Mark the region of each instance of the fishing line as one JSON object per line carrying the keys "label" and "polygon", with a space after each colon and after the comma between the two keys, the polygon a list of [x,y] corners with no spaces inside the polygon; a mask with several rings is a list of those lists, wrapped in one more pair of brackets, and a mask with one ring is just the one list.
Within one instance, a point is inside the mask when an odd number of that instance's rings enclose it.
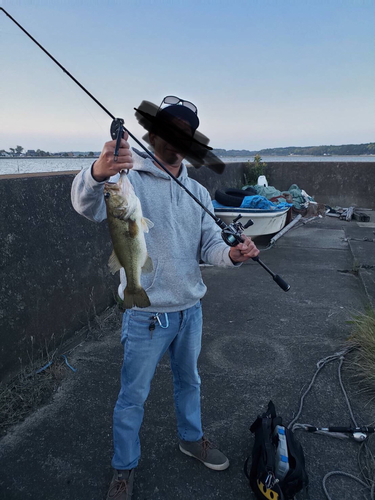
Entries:
{"label": "fishing line", "polygon": [[[3,12],[56,64],[109,116],[112,118],[111,135],[117,134],[117,146],[119,145],[119,140],[124,130],[147,154],[152,160],[156,163],[196,202],[215,222],[222,230],[222,236],[227,245],[234,247],[243,242],[242,233],[250,223],[250,221],[243,227],[241,223],[237,222],[241,215],[235,219],[232,223],[228,225],[215,215],[190,191],[156,158],[154,154],[150,151],[124,126],[124,120],[117,118],[97,99],[55,58],[23,27],[2,7],[0,8]],[[263,267],[272,277],[275,282],[285,291],[290,290],[290,285],[283,280],[280,276],[274,273],[257,257],[251,258]],[[116,146],[115,155],[115,160],[118,149]]]}
{"label": "fishing line", "polygon": [[[3,8],[1,6],[0,8],[24,33],[51,59],[92,99],[105,113],[111,117],[113,121],[116,121],[116,117],[101,103],[58,61],[27,31]],[[123,126],[123,129],[131,138],[169,175],[200,205],[203,210],[215,220],[215,222],[222,221],[213,214],[202,204],[198,198],[197,198],[171,173],[157,159],[125,126]]]}

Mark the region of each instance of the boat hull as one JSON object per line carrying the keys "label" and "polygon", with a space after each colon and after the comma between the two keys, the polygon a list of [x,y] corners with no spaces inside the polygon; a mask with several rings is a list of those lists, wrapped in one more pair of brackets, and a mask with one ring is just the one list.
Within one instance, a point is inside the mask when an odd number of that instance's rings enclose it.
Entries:
{"label": "boat hull", "polygon": [[285,226],[287,215],[289,208],[284,210],[274,211],[254,209],[244,209],[227,207],[229,208],[223,209],[221,208],[215,209],[215,215],[221,219],[227,224],[230,224],[239,214],[243,215],[240,221],[244,226],[251,218],[255,224],[245,229],[244,234],[248,236],[253,237],[277,233]]}

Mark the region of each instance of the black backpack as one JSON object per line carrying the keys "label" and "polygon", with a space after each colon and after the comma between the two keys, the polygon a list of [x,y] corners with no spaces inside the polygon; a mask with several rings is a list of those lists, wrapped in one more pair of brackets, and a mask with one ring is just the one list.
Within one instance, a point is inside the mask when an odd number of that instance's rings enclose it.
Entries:
{"label": "black backpack", "polygon": [[[255,440],[252,452],[252,462],[249,474],[248,468],[249,456],[245,463],[245,474],[256,497],[261,500],[293,500],[297,493],[304,489],[305,498],[308,498],[308,479],[305,467],[305,460],[302,448],[291,430],[282,427],[282,418],[277,416],[274,404],[270,401],[266,412],[259,416],[250,427],[250,431],[255,434]],[[284,478],[280,472],[280,455],[277,451],[279,439],[278,429],[285,437],[288,454],[288,458],[282,457],[282,461],[288,463],[288,469]]]}

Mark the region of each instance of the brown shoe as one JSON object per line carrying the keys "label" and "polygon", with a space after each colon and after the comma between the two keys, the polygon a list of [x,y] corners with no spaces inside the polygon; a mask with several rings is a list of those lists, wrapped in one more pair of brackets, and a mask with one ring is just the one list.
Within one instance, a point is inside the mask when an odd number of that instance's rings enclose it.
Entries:
{"label": "brown shoe", "polygon": [[180,440],[179,444],[179,448],[181,452],[187,455],[195,458],[199,460],[207,467],[213,470],[217,470],[219,471],[227,469],[229,466],[229,461],[227,457],[210,442],[203,436],[199,441],[195,442],[184,441]]}
{"label": "brown shoe", "polygon": [[132,496],[134,479],[134,469],[130,470],[125,470],[121,471],[119,470],[115,470],[109,489],[106,500],[130,500]]}

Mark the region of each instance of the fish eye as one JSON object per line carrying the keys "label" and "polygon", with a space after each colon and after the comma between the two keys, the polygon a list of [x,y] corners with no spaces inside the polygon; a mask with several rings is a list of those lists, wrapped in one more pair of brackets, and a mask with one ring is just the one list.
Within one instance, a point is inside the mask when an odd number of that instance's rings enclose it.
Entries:
{"label": "fish eye", "polygon": [[104,196],[107,200],[110,196],[110,193],[108,192],[107,191],[104,195]]}

